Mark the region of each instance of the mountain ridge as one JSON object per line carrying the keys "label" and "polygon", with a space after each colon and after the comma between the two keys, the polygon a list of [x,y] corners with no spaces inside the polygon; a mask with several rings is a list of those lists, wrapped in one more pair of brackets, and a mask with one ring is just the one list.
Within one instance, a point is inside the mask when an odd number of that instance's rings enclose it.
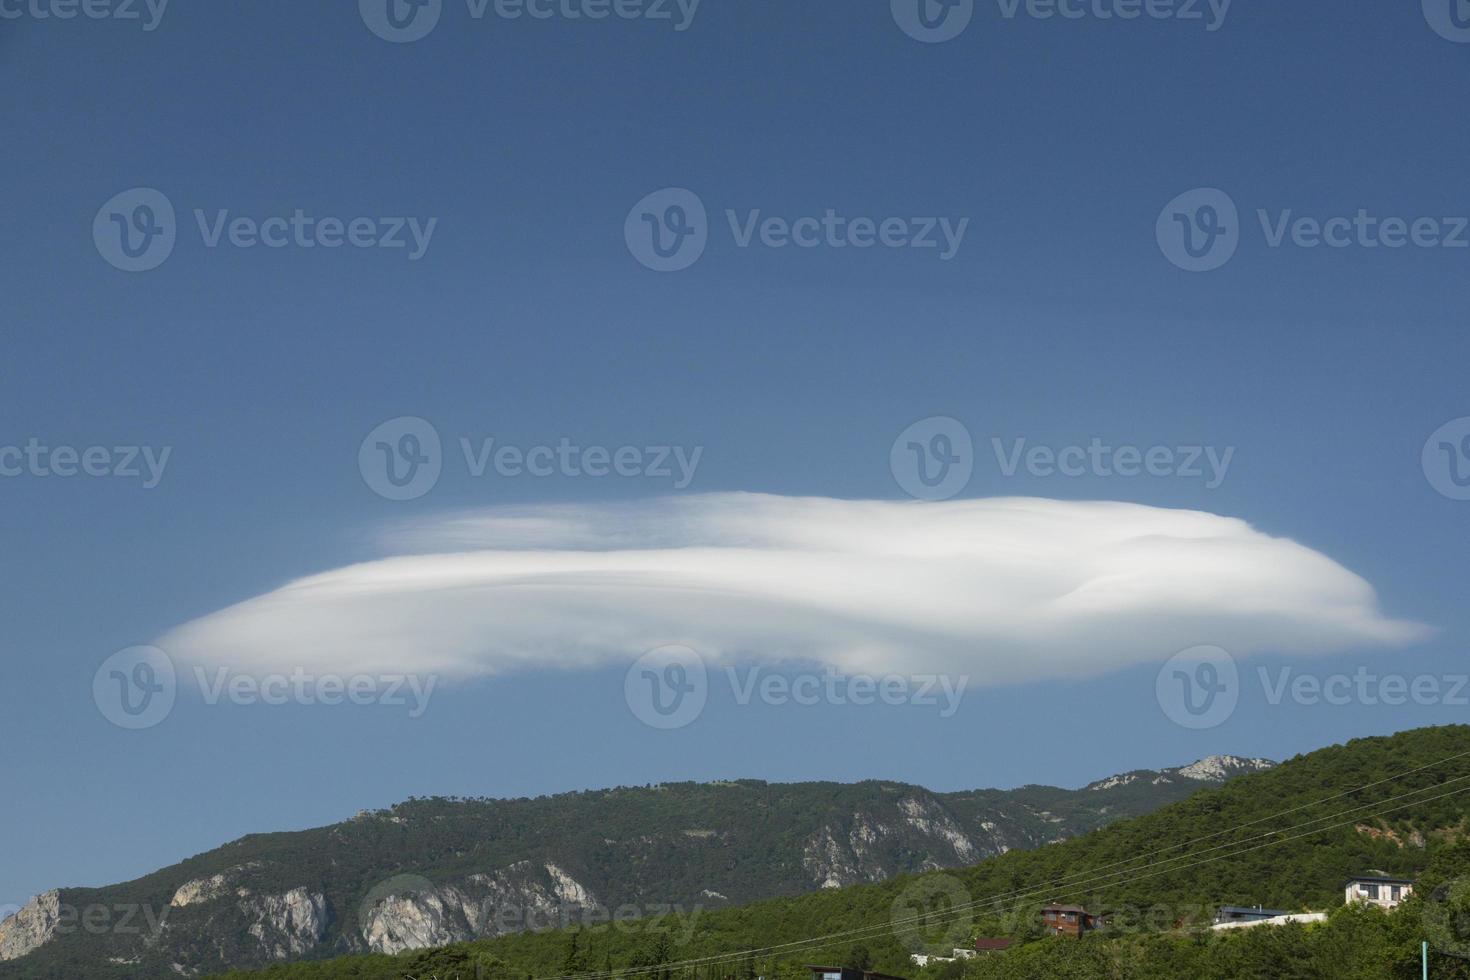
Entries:
{"label": "mountain ridge", "polygon": [[[995,855],[1070,839],[1126,816],[1145,813],[1268,762],[1217,755],[1185,766],[1120,774],[1114,786],[1070,789],[1036,785],[939,793],[898,781],[772,783],[756,780],[656,784],[507,799],[417,798],[310,830],[252,834],[126,883],[98,888],[51,890],[0,924],[0,964],[53,959],[140,977],[184,974],[350,952],[397,952],[557,925],[576,910],[600,907],[649,914],[660,907],[707,908],[886,880],[896,874],[965,866]],[[135,933],[66,931],[66,910],[139,907],[146,927]],[[514,911],[510,919],[489,916],[489,909]]]}
{"label": "mountain ridge", "polygon": [[[494,980],[565,977],[682,980],[810,980],[809,962],[861,965],[899,976],[916,976],[912,953],[945,954],[980,937],[1007,937],[1013,944],[1004,954],[919,968],[917,980],[1025,980],[1058,976],[1232,979],[1239,977],[1355,977],[1396,980],[1419,975],[1420,945],[1428,928],[1439,953],[1470,953],[1470,748],[1470,725],[1448,725],[1351,740],[1203,790],[1150,814],[1124,820],[1056,846],[1008,853],[974,865],[708,911],[699,917],[655,916],[630,924],[577,924],[577,928],[525,932],[392,956],[370,955],[275,966],[264,975],[283,980],[402,980],[403,976],[476,977]],[[1328,912],[1325,924],[1214,932],[1210,927],[1220,905]],[[1343,881],[1374,872],[1416,880],[1414,892],[1393,915],[1360,903],[1344,904]],[[1047,902],[1081,906],[1103,917],[1106,926],[1083,941],[1050,935],[1040,916]],[[1470,976],[1441,964],[1434,975]],[[232,980],[254,980],[256,973],[229,973]]]}

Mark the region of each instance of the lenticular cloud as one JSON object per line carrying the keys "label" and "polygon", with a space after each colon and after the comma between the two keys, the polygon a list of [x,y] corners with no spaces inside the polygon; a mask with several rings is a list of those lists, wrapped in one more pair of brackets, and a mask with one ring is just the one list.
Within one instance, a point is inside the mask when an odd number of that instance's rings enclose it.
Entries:
{"label": "lenticular cloud", "polygon": [[626,662],[661,644],[687,643],[715,662],[814,662],[854,673],[964,672],[978,685],[1090,674],[1163,659],[1191,645],[1218,644],[1241,656],[1264,651],[1304,654],[1409,642],[1427,633],[1423,626],[1385,617],[1370,584],[1324,555],[1289,540],[1269,536],[1234,518],[1131,504],[1012,498],[930,503],[712,494],[616,505],[497,508],[399,527],[384,538],[394,556],[307,577],[175,629],[159,643],[188,662],[245,670],[349,673],[418,671],[465,677],[531,669],[580,669]]}

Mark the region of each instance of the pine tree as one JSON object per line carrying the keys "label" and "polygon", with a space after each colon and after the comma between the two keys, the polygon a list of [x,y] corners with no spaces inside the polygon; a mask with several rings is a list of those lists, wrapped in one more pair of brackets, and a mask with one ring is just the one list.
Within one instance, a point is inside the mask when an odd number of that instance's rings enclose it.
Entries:
{"label": "pine tree", "polygon": [[561,973],[564,977],[586,972],[585,959],[580,946],[580,930],[570,930],[568,948],[562,963]]}

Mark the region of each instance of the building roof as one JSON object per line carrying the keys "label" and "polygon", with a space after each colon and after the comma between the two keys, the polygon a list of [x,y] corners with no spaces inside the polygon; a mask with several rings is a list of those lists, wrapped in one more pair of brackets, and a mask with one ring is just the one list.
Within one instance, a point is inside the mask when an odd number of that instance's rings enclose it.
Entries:
{"label": "building roof", "polygon": [[1043,912],[1065,912],[1085,914],[1089,914],[1085,908],[1073,905],[1069,905],[1049,904],[1043,908]]}
{"label": "building roof", "polygon": [[1259,907],[1227,906],[1218,908],[1218,914],[1225,915],[1250,915],[1260,917],[1276,917],[1291,914],[1287,911],[1266,909]]}
{"label": "building roof", "polygon": [[855,973],[860,974],[867,980],[906,980],[908,979],[866,970],[858,970],[857,968],[832,966],[809,965],[805,968],[815,972],[822,972]]}
{"label": "building roof", "polygon": [[1348,879],[1344,882],[1344,885],[1361,882],[1366,883],[1408,885],[1412,885],[1416,882],[1412,879],[1366,875],[1364,876],[1355,876]]}
{"label": "building roof", "polygon": [[975,943],[976,951],[995,951],[1007,949],[1013,944],[1014,940],[1007,938],[977,938]]}

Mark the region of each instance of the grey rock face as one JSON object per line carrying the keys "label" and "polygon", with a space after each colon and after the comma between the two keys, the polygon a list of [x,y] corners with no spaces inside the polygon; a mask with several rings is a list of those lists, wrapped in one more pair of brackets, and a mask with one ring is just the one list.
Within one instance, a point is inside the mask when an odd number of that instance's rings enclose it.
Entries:
{"label": "grey rock face", "polygon": [[60,925],[61,913],[60,893],[55,889],[37,897],[13,915],[0,923],[0,961],[15,959],[33,951],[55,936]]}
{"label": "grey rock face", "polygon": [[506,933],[564,924],[580,910],[598,905],[592,891],[552,862],[537,865],[525,860],[489,874],[476,874],[456,882],[437,884],[407,878],[401,888],[386,888],[387,893],[370,897],[361,914],[361,936],[369,951],[395,953]]}
{"label": "grey rock face", "polygon": [[282,895],[247,898],[240,903],[241,910],[252,922],[247,931],[260,942],[263,954],[273,959],[286,959],[309,952],[325,937],[329,920],[325,895],[312,893],[305,888],[296,888]]}

